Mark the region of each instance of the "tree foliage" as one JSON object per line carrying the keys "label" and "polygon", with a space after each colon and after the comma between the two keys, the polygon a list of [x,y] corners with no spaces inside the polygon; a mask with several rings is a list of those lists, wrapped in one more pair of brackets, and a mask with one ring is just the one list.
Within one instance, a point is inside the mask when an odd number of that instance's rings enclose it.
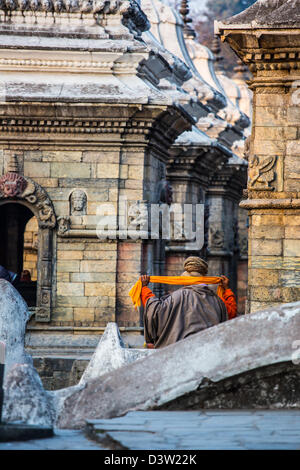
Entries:
{"label": "tree foliage", "polygon": [[206,8],[209,13],[213,14],[215,19],[220,19],[232,16],[237,14],[241,12],[249,7],[254,4],[256,0],[208,0],[206,4]]}
{"label": "tree foliage", "polygon": [[[214,20],[219,20],[230,17],[239,13],[255,3],[256,0],[208,0],[206,4],[206,9],[203,13],[204,19],[193,18],[194,22],[194,28],[197,34],[197,39],[200,43],[210,47],[214,36]],[[224,58],[223,65],[226,72],[231,75],[236,64],[237,57],[226,43],[221,45],[221,53]]]}

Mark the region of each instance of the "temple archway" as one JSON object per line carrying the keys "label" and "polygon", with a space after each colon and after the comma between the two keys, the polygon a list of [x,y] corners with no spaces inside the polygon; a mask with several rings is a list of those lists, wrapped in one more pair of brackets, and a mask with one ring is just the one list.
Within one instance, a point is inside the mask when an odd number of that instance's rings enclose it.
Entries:
{"label": "temple archway", "polygon": [[37,273],[38,251],[38,226],[37,219],[29,208],[19,203],[9,202],[0,206],[0,218],[1,222],[0,233],[0,264],[10,271],[18,274],[19,279],[15,286],[25,300],[29,307],[36,307]]}
{"label": "temple archway", "polygon": [[[0,219],[7,221],[2,226],[0,233],[2,246],[1,250],[0,261],[4,266],[13,271],[21,274],[23,270],[24,260],[24,235],[26,226],[33,217],[37,219],[38,233],[36,236],[36,241],[38,245],[37,258],[37,276],[36,285],[35,320],[38,322],[49,322],[51,313],[52,302],[53,268],[53,232],[56,225],[56,218],[52,202],[44,189],[32,180],[16,173],[11,171],[0,178],[0,207],[1,215],[5,215],[6,219]],[[14,249],[13,245],[13,239],[18,240]]]}

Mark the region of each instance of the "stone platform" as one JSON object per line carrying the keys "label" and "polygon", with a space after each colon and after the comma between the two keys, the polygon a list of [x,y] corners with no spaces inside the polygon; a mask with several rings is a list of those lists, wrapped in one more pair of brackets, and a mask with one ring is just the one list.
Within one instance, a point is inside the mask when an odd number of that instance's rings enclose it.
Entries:
{"label": "stone platform", "polygon": [[[88,421],[86,430],[88,434],[82,430],[63,430],[55,429],[53,438],[35,439],[22,442],[10,442],[0,443],[0,451],[7,450],[103,450],[115,452],[125,450],[194,450],[300,450],[300,428],[299,424],[300,410],[207,410],[198,412],[194,411],[170,412],[155,411],[151,412],[130,412],[126,416],[109,420],[102,420]],[[137,463],[145,465],[142,461]]]}
{"label": "stone platform", "polygon": [[300,450],[300,410],[207,410],[199,412],[190,411],[174,412],[163,412],[159,411],[145,412],[130,412],[126,416],[109,420],[92,420],[87,422],[87,429],[89,436],[108,448],[114,450],[225,450]]}
{"label": "stone platform", "polygon": [[48,438],[53,436],[53,431],[52,427],[28,425],[24,424],[4,423],[0,423],[0,442],[25,441],[35,439]]}

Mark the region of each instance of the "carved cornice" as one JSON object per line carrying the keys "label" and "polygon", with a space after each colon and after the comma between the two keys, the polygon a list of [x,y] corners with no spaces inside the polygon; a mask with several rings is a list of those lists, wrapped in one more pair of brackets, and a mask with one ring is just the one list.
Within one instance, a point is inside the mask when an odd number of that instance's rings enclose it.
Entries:
{"label": "carved cornice", "polygon": [[43,14],[47,19],[47,23],[55,23],[56,18],[66,15],[69,19],[73,17],[79,16],[80,20],[84,19],[90,16],[95,20],[107,18],[111,15],[121,14],[123,23],[130,31],[140,34],[150,28],[150,24],[146,16],[138,4],[135,0],[45,0],[42,1],[24,0],[19,1],[12,0],[10,1],[0,1],[0,9],[5,14],[1,18],[0,23],[13,23],[16,14],[20,12],[23,17],[23,23],[25,23],[25,18]]}
{"label": "carved cornice", "polygon": [[[300,68],[299,57],[300,59],[300,27],[279,29],[276,27],[261,27],[255,24],[248,27],[244,25],[234,26],[216,22],[215,25],[215,30],[223,42],[228,42],[230,46],[247,66],[251,72],[255,75],[261,71],[298,71]],[[291,77],[284,77],[290,79]]]}
{"label": "carved cornice", "polygon": [[143,120],[127,122],[129,121],[111,120],[96,120],[78,119],[74,120],[68,119],[49,119],[45,118],[41,119],[34,119],[4,118],[0,118],[0,132],[25,133],[45,133],[64,134],[68,133],[75,134],[116,133],[119,134],[125,132],[131,134],[149,134],[152,122]]}

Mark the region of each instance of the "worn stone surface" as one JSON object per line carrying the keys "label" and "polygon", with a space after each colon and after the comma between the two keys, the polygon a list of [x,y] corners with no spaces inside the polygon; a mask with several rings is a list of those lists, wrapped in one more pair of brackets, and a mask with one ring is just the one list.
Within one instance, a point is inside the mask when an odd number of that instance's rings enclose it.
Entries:
{"label": "worn stone surface", "polygon": [[58,415],[57,424],[63,428],[83,426],[86,419],[106,418],[121,415],[130,410],[141,410],[160,406],[203,387],[207,380],[216,383],[227,378],[235,376],[251,369],[255,370],[270,365],[291,361],[295,354],[293,348],[297,340],[300,326],[299,312],[300,304],[296,303],[271,309],[251,315],[238,318],[209,329],[168,347],[157,351],[149,357],[88,382],[81,390],[74,390],[64,402]]}
{"label": "worn stone surface", "polygon": [[251,24],[252,26],[259,25],[277,26],[287,24],[292,26],[300,24],[300,4],[299,0],[258,0],[246,10],[233,17],[226,20],[224,24],[238,24],[247,25]]}
{"label": "worn stone surface", "polygon": [[158,408],[165,410],[218,409],[279,409],[300,408],[300,388],[299,383],[300,369],[299,365],[288,362],[284,362],[274,365],[268,366],[242,373],[216,383],[208,380],[204,383],[200,389],[178,398]]}
{"label": "worn stone surface", "polygon": [[154,350],[142,349],[132,349],[126,348],[122,340],[117,324],[110,322],[107,326],[105,331],[91,359],[80,380],[79,384],[83,384],[87,382],[111,372],[123,366],[134,362],[137,360],[148,356],[154,352]]}
{"label": "worn stone surface", "polygon": [[20,295],[10,283],[1,279],[0,284],[1,307],[0,308],[0,339],[6,344],[6,353],[4,370],[5,374],[4,382],[3,421],[9,422],[18,421],[35,425],[51,426],[55,415],[51,397],[44,389],[38,373],[33,366],[33,362],[31,356],[25,352],[24,343],[26,323],[29,317],[28,307]]}
{"label": "worn stone surface", "polygon": [[[237,410],[208,410],[200,412],[191,411],[171,412],[154,411],[150,412],[130,412],[125,416],[108,420],[97,420],[87,422],[87,429],[90,436],[101,445],[105,444],[109,450],[185,450],[189,449],[194,450],[299,450],[299,442],[300,436],[298,423],[300,415],[300,410],[289,411],[285,410],[278,411],[262,410],[258,411],[250,410],[245,411]],[[199,453],[195,458],[195,463],[201,465],[203,458]],[[153,457],[150,463],[156,465],[160,459]]]}
{"label": "worn stone surface", "polygon": [[0,427],[0,443],[6,442],[34,440],[37,439],[51,438],[53,435],[53,431],[52,427],[41,426],[37,426],[21,424],[2,424]]}
{"label": "worn stone surface", "polygon": [[55,415],[55,411],[52,402],[52,398],[50,394],[44,390],[41,380],[37,372],[31,365],[25,364],[15,364],[10,370],[6,377],[4,393],[3,421],[8,422],[12,422],[16,421],[28,424],[47,426],[51,427],[53,423]]}
{"label": "worn stone surface", "polygon": [[15,364],[15,363],[32,365],[32,359],[30,355],[25,352],[24,345],[25,332],[26,324],[29,318],[28,308],[23,299],[13,286],[7,281],[3,279],[0,279],[0,293],[1,297],[0,316],[0,340],[4,342],[6,347],[5,362],[5,377],[9,373],[11,366]]}

